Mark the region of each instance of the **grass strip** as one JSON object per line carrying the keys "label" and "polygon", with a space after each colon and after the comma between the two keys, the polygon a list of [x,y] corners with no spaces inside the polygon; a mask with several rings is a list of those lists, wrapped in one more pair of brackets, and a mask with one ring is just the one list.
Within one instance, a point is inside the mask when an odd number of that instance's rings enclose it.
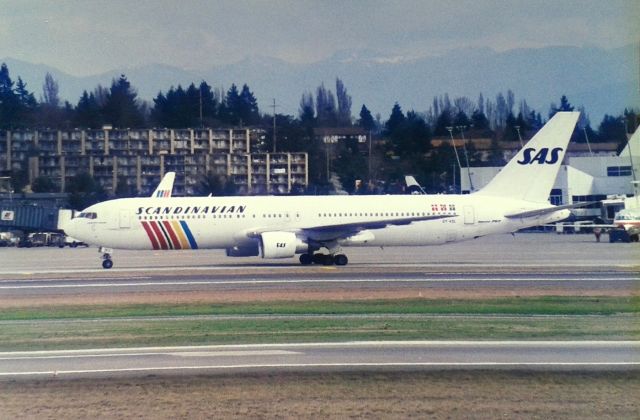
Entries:
{"label": "grass strip", "polygon": [[49,322],[38,321],[28,322],[4,323],[0,329],[0,351],[18,350],[65,349],[107,347],[155,346],[258,343],[275,342],[331,342],[357,340],[402,340],[473,339],[491,340],[508,339],[532,340],[547,339],[566,339],[635,340],[640,339],[640,327],[636,315],[537,317],[447,317],[426,315],[418,318],[384,318],[335,317],[320,319],[316,318],[306,319],[243,319],[221,320],[164,319],[150,320],[113,319],[96,322],[73,320]]}
{"label": "grass strip", "polygon": [[517,297],[482,299],[415,299],[336,301],[289,301],[238,303],[150,304],[125,305],[49,306],[34,308],[13,308],[0,310],[0,321],[52,319],[91,319],[133,317],[216,315],[285,315],[400,314],[429,314],[528,315],[606,315],[640,313],[640,297],[614,297],[544,296],[542,297]]}

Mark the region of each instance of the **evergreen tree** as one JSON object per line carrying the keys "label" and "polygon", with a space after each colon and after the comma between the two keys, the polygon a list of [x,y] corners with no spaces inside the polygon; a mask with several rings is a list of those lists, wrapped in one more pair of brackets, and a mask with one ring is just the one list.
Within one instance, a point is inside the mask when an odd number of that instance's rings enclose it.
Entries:
{"label": "evergreen tree", "polygon": [[115,127],[121,128],[138,127],[143,125],[144,119],[136,100],[137,94],[124,74],[117,80],[113,80],[110,90],[103,108],[104,117],[106,122],[111,124]]}
{"label": "evergreen tree", "polygon": [[560,103],[560,106],[558,107],[553,103],[551,104],[549,114],[549,118],[553,117],[557,112],[563,111],[567,111],[569,112],[574,111],[574,108],[570,103],[566,95],[562,95]]}
{"label": "evergreen tree", "polygon": [[248,85],[244,84],[240,93],[239,98],[239,107],[238,111],[240,119],[244,125],[253,125],[258,123],[260,118],[259,110],[257,101],[254,95],[249,88]]}
{"label": "evergreen tree", "polygon": [[392,135],[394,131],[400,127],[404,122],[406,118],[399,104],[396,102],[393,107],[389,118],[385,124],[385,135]]}
{"label": "evergreen tree", "polygon": [[93,129],[97,129],[103,125],[103,119],[100,107],[93,92],[90,95],[85,89],[75,109],[74,118],[74,125],[77,127],[81,127]]}
{"label": "evergreen tree", "polygon": [[203,81],[199,84],[199,91],[201,96],[203,120],[202,123],[205,126],[212,126],[217,117],[219,104],[215,94],[210,85]]}
{"label": "evergreen tree", "polygon": [[233,83],[228,91],[227,91],[223,107],[222,108],[222,113],[221,117],[223,121],[228,124],[237,125],[240,123],[240,111],[241,107],[240,100],[240,95],[237,86]]}
{"label": "evergreen tree", "polygon": [[15,90],[15,96],[17,100],[17,110],[15,124],[16,125],[23,128],[29,127],[33,125],[37,103],[33,94],[27,90],[26,85],[19,76]]}
{"label": "evergreen tree", "polygon": [[52,193],[58,191],[58,187],[54,183],[50,177],[46,176],[39,176],[34,179],[31,185],[31,191],[38,193]]}
{"label": "evergreen tree", "polygon": [[370,132],[375,129],[376,125],[375,121],[371,113],[367,107],[363,103],[360,113],[360,118],[358,121],[358,125],[364,129]]}
{"label": "evergreen tree", "polygon": [[489,129],[489,122],[487,118],[483,112],[479,109],[478,109],[473,112],[473,113],[471,117],[471,122],[473,125],[474,129],[481,130],[485,130]]}
{"label": "evergreen tree", "polygon": [[451,127],[453,125],[449,111],[442,111],[440,115],[436,118],[436,124],[434,130],[434,135],[439,136],[449,136],[449,132],[448,127]]}
{"label": "evergreen tree", "polygon": [[80,173],[72,178],[67,185],[67,192],[70,192],[69,203],[72,208],[76,210],[81,210],[95,203],[103,201],[107,198],[107,195],[103,188],[87,173]]}
{"label": "evergreen tree", "polygon": [[0,67],[0,129],[7,129],[12,127],[15,125],[20,106],[19,102],[13,87],[14,83],[11,79],[8,68],[4,62]]}
{"label": "evergreen tree", "polygon": [[312,124],[315,118],[315,108],[313,94],[310,92],[303,93],[301,98],[300,103],[298,114],[301,122],[306,125]]}
{"label": "evergreen tree", "polygon": [[598,136],[601,142],[614,142],[618,143],[618,151],[621,151],[627,143],[627,137],[622,117],[616,117],[606,114],[599,126],[598,131]]}

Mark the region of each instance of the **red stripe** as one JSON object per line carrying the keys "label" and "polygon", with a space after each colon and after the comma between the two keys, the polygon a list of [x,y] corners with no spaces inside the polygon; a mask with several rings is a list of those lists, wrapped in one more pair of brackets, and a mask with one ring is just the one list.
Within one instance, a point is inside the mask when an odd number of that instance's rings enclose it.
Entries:
{"label": "red stripe", "polygon": [[153,229],[160,244],[160,247],[165,250],[168,249],[168,245],[165,240],[164,236],[157,224],[157,222],[151,221],[153,222],[149,222],[149,223]]}
{"label": "red stripe", "polygon": [[181,249],[181,245],[180,242],[172,228],[172,227],[169,221],[163,221],[163,224],[169,235],[174,246],[174,249]]}
{"label": "red stripe", "polygon": [[155,250],[159,249],[159,245],[152,230],[151,229],[148,223],[144,221],[142,221],[142,225],[146,232],[150,240],[154,250]]}

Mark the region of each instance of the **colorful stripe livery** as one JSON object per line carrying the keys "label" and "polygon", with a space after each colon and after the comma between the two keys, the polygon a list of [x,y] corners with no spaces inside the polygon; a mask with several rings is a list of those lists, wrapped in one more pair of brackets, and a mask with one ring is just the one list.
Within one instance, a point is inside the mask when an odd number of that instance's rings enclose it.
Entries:
{"label": "colorful stripe livery", "polygon": [[154,250],[159,249],[198,249],[196,241],[188,225],[185,221],[166,221],[141,221],[142,225],[149,239]]}
{"label": "colorful stripe livery", "polygon": [[170,197],[171,195],[171,191],[169,190],[160,190],[156,192],[156,197]]}

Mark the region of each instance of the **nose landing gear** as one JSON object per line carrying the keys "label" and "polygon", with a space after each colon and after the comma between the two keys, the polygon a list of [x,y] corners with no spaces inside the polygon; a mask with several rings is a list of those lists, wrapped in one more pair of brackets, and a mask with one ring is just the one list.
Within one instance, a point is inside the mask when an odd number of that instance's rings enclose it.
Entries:
{"label": "nose landing gear", "polygon": [[102,266],[104,269],[108,269],[112,268],[113,264],[112,258],[111,256],[112,250],[108,248],[104,248],[100,247],[98,251],[103,253],[102,257],[103,261],[102,262]]}

